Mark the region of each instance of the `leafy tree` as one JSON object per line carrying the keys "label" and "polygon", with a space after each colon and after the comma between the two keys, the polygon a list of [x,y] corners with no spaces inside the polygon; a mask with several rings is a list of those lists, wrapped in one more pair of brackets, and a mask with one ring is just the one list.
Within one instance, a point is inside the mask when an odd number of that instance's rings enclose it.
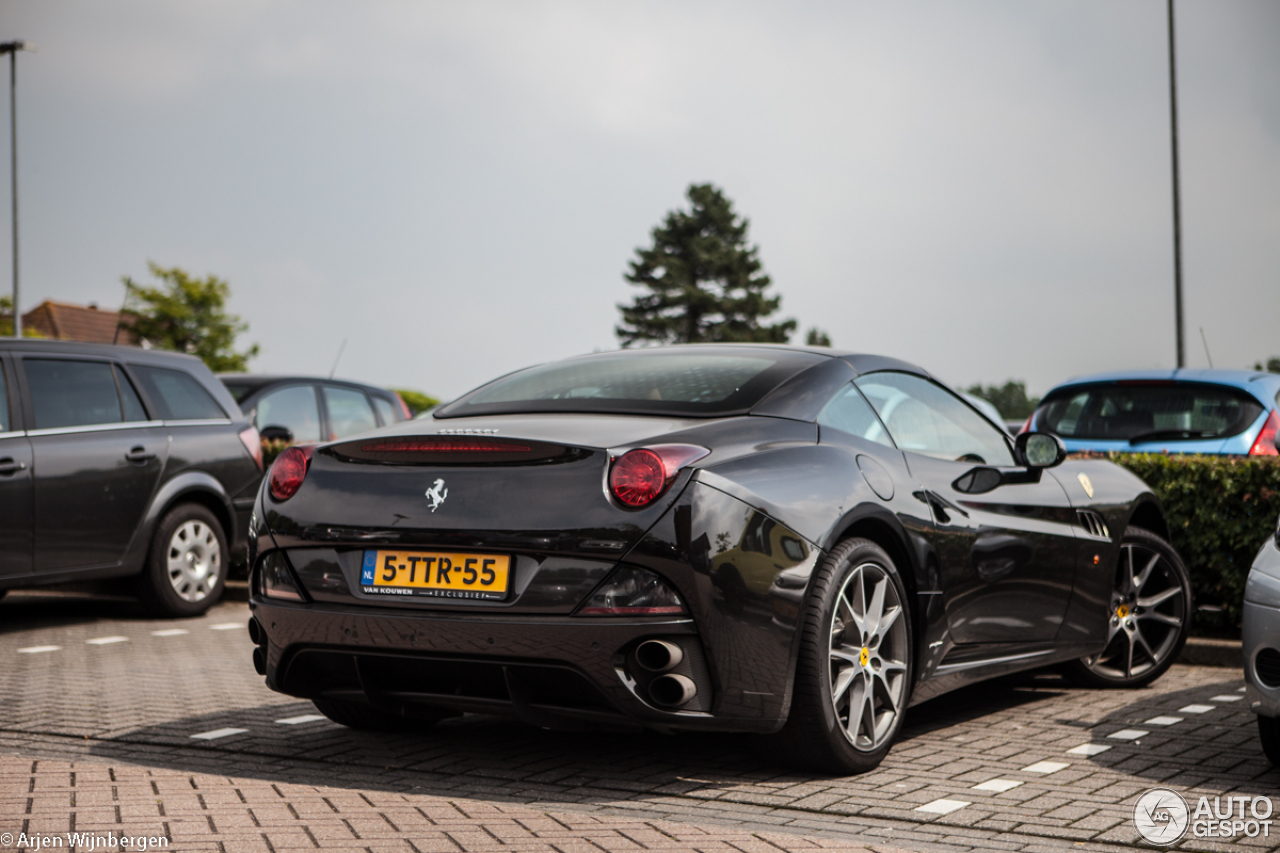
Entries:
{"label": "leafy tree", "polygon": [[[0,337],[13,336],[13,305],[11,296],[0,296]],[[22,330],[23,336],[35,338],[43,337],[37,330],[25,325]]]}
{"label": "leafy tree", "polygon": [[825,332],[815,327],[808,330],[806,337],[806,344],[812,346],[831,347],[832,343],[829,335]]}
{"label": "leafy tree", "polygon": [[663,223],[652,230],[653,247],[638,250],[625,279],[646,290],[629,306],[619,304],[623,322],[615,330],[624,347],[637,343],[748,342],[787,343],[797,324],[794,318],[767,326],[760,321],[777,311],[781,297],[764,295],[772,280],[763,271],[756,246],[747,245],[748,220],[739,218],[722,192],[711,184],[694,184],[686,190],[691,209],[670,211]]}
{"label": "leafy tree", "polygon": [[421,412],[440,404],[439,400],[423,393],[408,389],[390,389],[398,394],[408,407],[412,416],[416,416]]}
{"label": "leafy tree", "polygon": [[1040,402],[1040,398],[1027,396],[1024,382],[1009,380],[1001,387],[976,384],[966,389],[968,393],[989,401],[1005,418],[1012,419],[1026,418],[1031,415]]}
{"label": "leafy tree", "polygon": [[124,321],[140,339],[157,348],[180,351],[198,356],[214,372],[245,372],[248,368],[248,361],[260,352],[257,343],[240,353],[234,350],[236,335],[248,330],[248,324],[224,309],[230,291],[228,283],[212,275],[202,279],[190,275],[180,268],[164,268],[149,261],[150,273],[160,282],[160,286],[152,287],[141,286],[127,276],[121,278],[126,289],[125,316]]}
{"label": "leafy tree", "polygon": [[1280,356],[1275,356],[1268,358],[1265,364],[1259,362],[1254,365],[1254,370],[1276,373],[1280,373]]}

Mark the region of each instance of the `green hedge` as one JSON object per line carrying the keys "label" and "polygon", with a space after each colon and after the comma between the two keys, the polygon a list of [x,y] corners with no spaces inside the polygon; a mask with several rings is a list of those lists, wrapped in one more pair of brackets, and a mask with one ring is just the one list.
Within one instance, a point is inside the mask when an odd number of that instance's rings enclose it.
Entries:
{"label": "green hedge", "polygon": [[1219,612],[1199,610],[1194,623],[1197,633],[1239,636],[1242,602],[1247,575],[1255,555],[1267,538],[1275,533],[1280,512],[1280,457],[1109,453],[1105,456],[1143,479],[1164,504],[1171,542],[1187,564],[1197,605],[1221,608]]}

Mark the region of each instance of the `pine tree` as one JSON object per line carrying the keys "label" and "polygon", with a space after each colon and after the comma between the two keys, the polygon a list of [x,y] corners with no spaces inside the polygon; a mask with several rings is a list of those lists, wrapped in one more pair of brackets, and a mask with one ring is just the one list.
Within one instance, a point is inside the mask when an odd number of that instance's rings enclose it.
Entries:
{"label": "pine tree", "polygon": [[764,295],[772,280],[763,271],[756,246],[747,245],[748,220],[737,217],[728,198],[712,184],[691,185],[687,192],[690,211],[672,210],[663,223],[652,231],[653,246],[638,250],[625,279],[646,290],[629,306],[619,304],[623,322],[615,330],[624,347],[639,343],[754,342],[787,343],[797,324],[793,318],[768,326],[760,321],[777,311],[781,297]]}

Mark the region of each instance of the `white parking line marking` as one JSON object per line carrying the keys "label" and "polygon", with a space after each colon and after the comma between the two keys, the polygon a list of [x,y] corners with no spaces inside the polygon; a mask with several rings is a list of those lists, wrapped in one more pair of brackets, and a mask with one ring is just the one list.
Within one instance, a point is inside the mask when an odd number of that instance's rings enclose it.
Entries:
{"label": "white parking line marking", "polygon": [[1171,716],[1156,716],[1145,721],[1146,724],[1158,726],[1170,726],[1182,722],[1184,718]]}
{"label": "white parking line marking", "polygon": [[188,629],[175,628],[173,629],[164,629],[150,632],[151,636],[158,637],[164,637],[184,635],[189,633]]}
{"label": "white parking line marking", "polygon": [[17,649],[18,653],[33,654],[49,652],[60,650],[62,648],[57,645],[46,645],[42,646],[36,646]]}
{"label": "white parking line marking", "polygon": [[1021,772],[1041,774],[1051,774],[1070,767],[1069,763],[1046,761],[1041,761],[1023,768]]}
{"label": "white parking line marking", "polygon": [[1219,702],[1233,702],[1240,701],[1243,697],[1239,695],[1219,695],[1211,697],[1210,701]]}
{"label": "white parking line marking", "polygon": [[989,791],[994,792],[1004,792],[1024,784],[1022,781],[1002,779],[998,778],[973,786],[973,790]]}
{"label": "white parking line marking", "polygon": [[1192,704],[1178,709],[1178,713],[1201,714],[1206,713],[1214,709],[1214,706],[1198,704]]}
{"label": "white parking line marking", "polygon": [[249,730],[241,728],[222,728],[216,730],[190,735],[191,739],[210,740],[217,739],[238,734],[245,733]]}
{"label": "white parking line marking", "polygon": [[1112,739],[1133,741],[1137,740],[1149,734],[1148,731],[1132,729],[1124,729],[1107,736]]}
{"label": "white parking line marking", "polygon": [[1247,687],[1240,687],[1242,688],[1238,688],[1237,692],[1241,693],[1245,693],[1247,691]]}
{"label": "white parking line marking", "polygon": [[311,714],[306,714],[293,717],[276,720],[276,724],[295,725],[319,721],[326,719],[323,715]]}
{"label": "white parking line marking", "polygon": [[1091,743],[1086,743],[1068,750],[1067,754],[1090,756],[1100,754],[1111,749],[1111,745],[1107,745]]}
{"label": "white parking line marking", "polygon": [[129,641],[129,637],[119,636],[109,636],[90,639],[86,641],[86,644],[93,645],[106,645]]}
{"label": "white parking line marking", "polygon": [[916,808],[915,811],[944,815],[965,807],[971,805],[970,802],[946,799],[939,799],[923,805]]}
{"label": "white parking line marking", "polygon": [[240,622],[235,622],[233,623],[222,623],[209,626],[211,630],[216,630],[220,631],[241,629],[246,627]]}

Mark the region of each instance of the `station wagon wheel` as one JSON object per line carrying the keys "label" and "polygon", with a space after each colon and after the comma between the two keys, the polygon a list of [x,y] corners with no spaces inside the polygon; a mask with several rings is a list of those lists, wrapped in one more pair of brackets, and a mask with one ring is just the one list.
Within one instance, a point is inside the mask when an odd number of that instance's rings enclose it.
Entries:
{"label": "station wagon wheel", "polygon": [[885,743],[903,709],[906,690],[906,625],[901,598],[884,568],[871,561],[858,566],[847,576],[837,596],[830,633],[830,692],[833,709],[844,733],[856,750],[872,753]]}
{"label": "station wagon wheel", "polygon": [[1089,686],[1122,687],[1140,686],[1155,680],[1171,666],[1184,645],[1190,623],[1192,597],[1186,569],[1176,551],[1163,539],[1145,529],[1130,528],[1122,539],[1112,592],[1109,600],[1106,645],[1099,653],[1068,665],[1065,673],[1074,680]]}
{"label": "station wagon wheel", "polygon": [[222,549],[212,527],[199,519],[190,519],[178,526],[171,536],[166,553],[166,568],[171,585],[178,597],[188,602],[200,602],[215,590],[222,572]]}
{"label": "station wagon wheel", "polygon": [[905,604],[907,595],[894,563],[882,547],[867,539],[851,538],[833,547],[816,566],[797,627],[801,631],[791,709],[781,732],[762,740],[761,745],[770,758],[809,770],[842,775],[869,771],[881,763],[901,728],[912,682],[912,614]]}
{"label": "station wagon wheel", "polygon": [[175,506],[158,523],[154,532],[147,562],[140,580],[139,596],[150,610],[166,616],[194,616],[204,612],[221,597],[226,578],[227,543],[221,524],[209,509],[202,505],[189,503]]}

